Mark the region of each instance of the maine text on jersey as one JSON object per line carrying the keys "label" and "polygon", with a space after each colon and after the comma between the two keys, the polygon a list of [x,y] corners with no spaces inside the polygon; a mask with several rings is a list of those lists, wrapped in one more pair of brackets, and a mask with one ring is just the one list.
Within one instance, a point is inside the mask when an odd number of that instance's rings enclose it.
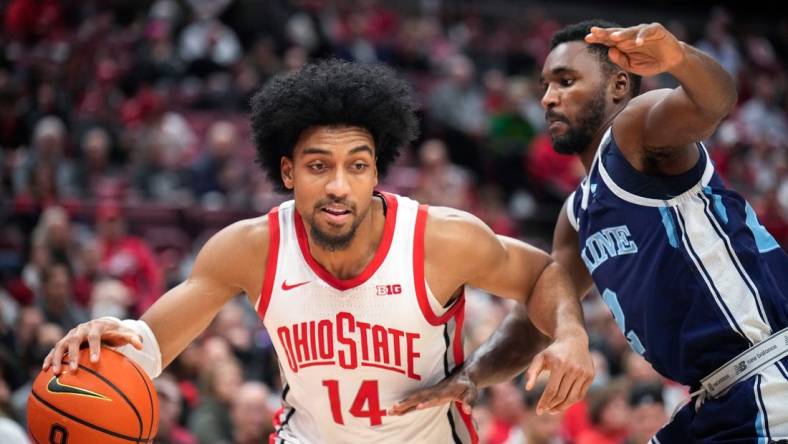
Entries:
{"label": "maine text on jersey", "polygon": [[626,225],[622,225],[603,229],[593,234],[586,239],[585,246],[582,251],[581,256],[591,274],[599,266],[611,257],[637,253],[639,249],[632,239],[629,229]]}

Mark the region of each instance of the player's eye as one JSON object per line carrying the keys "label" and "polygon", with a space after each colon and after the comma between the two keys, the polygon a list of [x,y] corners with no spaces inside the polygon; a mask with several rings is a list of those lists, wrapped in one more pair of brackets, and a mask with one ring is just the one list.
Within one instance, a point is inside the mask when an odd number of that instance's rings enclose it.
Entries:
{"label": "player's eye", "polygon": [[326,169],[325,165],[321,162],[314,162],[307,165],[308,169],[314,172],[320,172]]}
{"label": "player's eye", "polygon": [[560,85],[563,87],[568,87],[573,85],[574,83],[574,79],[568,78],[562,78],[560,81]]}
{"label": "player's eye", "polygon": [[369,166],[364,162],[354,162],[351,166],[351,170],[358,172],[365,171]]}

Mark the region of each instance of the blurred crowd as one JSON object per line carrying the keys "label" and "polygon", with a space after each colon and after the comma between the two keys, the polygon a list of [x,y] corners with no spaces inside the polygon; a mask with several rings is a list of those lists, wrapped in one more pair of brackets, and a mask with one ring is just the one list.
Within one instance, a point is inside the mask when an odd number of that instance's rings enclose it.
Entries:
{"label": "blurred crowd", "polygon": [[[540,106],[539,67],[549,50],[549,36],[562,25],[535,2],[522,7],[519,16],[476,10],[471,2],[421,1],[412,10],[375,0],[13,0],[0,2],[0,287],[0,442],[24,442],[25,406],[31,383],[51,346],[74,325],[96,316],[136,317],[187,274],[197,249],[219,228],[237,219],[263,214],[288,196],[277,195],[254,163],[247,116],[249,96],[270,77],[323,57],[390,64],[412,82],[421,104],[422,138],[404,152],[381,188],[434,204],[474,211],[498,233],[522,237],[546,250],[559,207],[584,174],[578,160],[553,153]],[[664,24],[680,38],[712,54],[739,84],[739,104],[706,144],[723,178],[750,200],[762,222],[783,246],[788,245],[788,93],[785,62],[788,58],[788,18],[781,18],[770,28],[740,26],[730,12],[717,7],[694,28],[677,19]],[[271,416],[278,407],[281,384],[269,337],[242,296],[220,312],[210,328],[155,381],[161,405],[160,432],[155,443],[261,443],[272,429]],[[474,414],[483,443],[568,443],[587,444],[644,443],[667,418],[686,390],[658,376],[627,344],[598,295],[590,295],[584,303],[598,373],[587,399],[561,415],[535,415],[539,389],[525,393],[518,381],[486,389]],[[471,292],[466,340],[470,350],[486,338],[511,307],[487,294]],[[645,89],[674,86],[669,76],[644,79]],[[633,8],[631,24],[645,20]]]}

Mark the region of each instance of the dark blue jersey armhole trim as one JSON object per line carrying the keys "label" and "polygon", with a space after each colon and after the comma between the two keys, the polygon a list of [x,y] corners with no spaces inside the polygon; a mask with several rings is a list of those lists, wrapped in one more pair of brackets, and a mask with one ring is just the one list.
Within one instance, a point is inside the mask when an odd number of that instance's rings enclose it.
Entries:
{"label": "dark blue jersey armhole trim", "polygon": [[668,200],[683,193],[699,183],[703,175],[708,159],[705,151],[698,143],[697,145],[700,155],[698,162],[687,172],[674,176],[658,176],[647,175],[634,169],[624,156],[611,135],[607,147],[602,147],[604,151],[601,157],[605,169],[616,184],[627,192],[646,198]]}

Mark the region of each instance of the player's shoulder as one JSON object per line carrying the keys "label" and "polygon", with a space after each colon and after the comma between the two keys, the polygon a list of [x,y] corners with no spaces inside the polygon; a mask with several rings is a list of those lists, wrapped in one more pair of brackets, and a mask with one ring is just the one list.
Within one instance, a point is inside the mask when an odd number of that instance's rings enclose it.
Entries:
{"label": "player's shoulder", "polygon": [[257,217],[239,220],[227,226],[219,231],[214,237],[225,243],[241,246],[247,246],[251,248],[257,247],[261,245],[267,245],[269,240],[269,224],[267,215]]}
{"label": "player's shoulder", "polygon": [[259,267],[261,262],[267,255],[269,240],[269,225],[267,217],[261,216],[237,221],[221,229],[210,238],[202,248],[200,255],[209,262],[219,264],[233,264],[233,267],[239,267],[246,263],[253,267]]}
{"label": "player's shoulder", "polygon": [[669,88],[662,88],[645,92],[630,99],[622,111],[618,114],[614,120],[614,126],[620,126],[621,123],[633,123],[642,121],[647,115],[650,110],[657,104],[669,96],[673,90]]}
{"label": "player's shoulder", "polygon": [[468,257],[468,255],[483,255],[486,246],[497,243],[497,239],[492,229],[479,218],[469,212],[448,207],[430,206],[428,212],[425,233],[425,249],[429,259],[432,252],[438,252],[443,257]]}
{"label": "player's shoulder", "polygon": [[478,217],[466,211],[448,207],[436,206],[430,206],[428,209],[427,221],[425,235],[435,239],[450,242],[461,242],[465,239],[481,235],[491,234],[492,230]]}

